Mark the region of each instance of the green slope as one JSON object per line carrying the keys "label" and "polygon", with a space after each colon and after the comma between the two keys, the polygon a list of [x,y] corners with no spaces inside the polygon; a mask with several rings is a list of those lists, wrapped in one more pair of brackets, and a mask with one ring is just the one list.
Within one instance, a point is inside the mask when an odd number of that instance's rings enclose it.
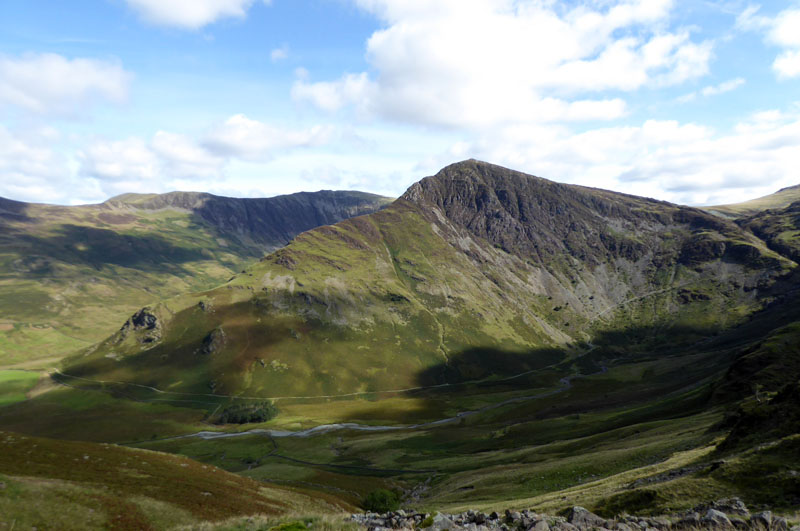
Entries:
{"label": "green slope", "polygon": [[378,209],[387,202],[386,198],[355,192],[322,192],[263,199],[235,199],[202,194],[176,192],[162,195],[129,195],[111,199],[104,204],[73,207],[29,204],[0,199],[0,366],[48,366],[68,352],[95,342],[112,333],[132,311],[148,303],[185,292],[206,289],[220,284],[265,253],[281,246],[303,230]]}
{"label": "green slope", "polygon": [[276,518],[296,513],[321,514],[343,514],[350,506],[334,498],[317,493],[312,496],[304,492],[262,483],[184,458],[156,452],[119,447],[114,445],[59,441],[0,431],[0,526],[11,528],[70,529],[164,529],[257,514]]}
{"label": "green slope", "polygon": [[755,215],[766,210],[786,208],[791,204],[800,200],[800,185],[782,189],[773,194],[745,202],[735,204],[704,207],[704,209],[716,214],[732,218],[737,218]]}

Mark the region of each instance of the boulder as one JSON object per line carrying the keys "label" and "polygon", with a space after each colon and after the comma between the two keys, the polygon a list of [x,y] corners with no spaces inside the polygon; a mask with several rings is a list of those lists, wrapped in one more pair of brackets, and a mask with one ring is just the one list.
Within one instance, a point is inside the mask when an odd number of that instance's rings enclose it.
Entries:
{"label": "boulder", "polygon": [[773,517],[771,528],[772,531],[789,531],[789,527],[788,522],[785,517]]}
{"label": "boulder", "polygon": [[567,518],[568,522],[580,528],[602,527],[606,527],[606,520],[582,507],[578,506],[574,506],[571,510]]}
{"label": "boulder", "polygon": [[731,529],[733,528],[732,523],[724,513],[715,509],[709,509],[702,520],[702,524],[710,528]]}
{"label": "boulder", "polygon": [[748,509],[741,499],[735,497],[733,498],[720,500],[712,504],[712,508],[728,514],[733,514],[743,516],[749,516],[749,511]]}
{"label": "boulder", "polygon": [[522,517],[521,513],[517,511],[506,510],[505,514],[507,523],[516,523],[520,521],[521,521]]}
{"label": "boulder", "polygon": [[772,515],[771,511],[764,511],[752,515],[750,521],[751,527],[755,530],[769,530],[771,526],[772,520]]}
{"label": "boulder", "polygon": [[438,512],[433,518],[433,523],[429,529],[432,531],[454,530],[456,525],[449,517]]}
{"label": "boulder", "polygon": [[530,531],[550,531],[550,527],[546,520],[540,520],[536,522],[535,522],[533,526],[530,528]]}

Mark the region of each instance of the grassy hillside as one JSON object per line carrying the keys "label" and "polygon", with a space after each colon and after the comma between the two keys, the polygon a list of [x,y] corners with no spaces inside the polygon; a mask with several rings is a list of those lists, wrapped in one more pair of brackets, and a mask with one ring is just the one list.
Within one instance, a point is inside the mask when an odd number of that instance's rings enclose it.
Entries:
{"label": "grassy hillside", "polygon": [[386,198],[353,192],[323,192],[264,199],[231,199],[204,194],[124,195],[99,205],[68,207],[22,203],[0,199],[0,366],[26,368],[52,366],[62,355],[112,334],[134,310],[146,304],[183,293],[211,288],[221,283],[269,251],[282,246],[300,232],[322,224],[335,222],[351,215],[374,211],[387,202]]}
{"label": "grassy hillside", "polygon": [[755,215],[766,210],[786,208],[791,204],[800,200],[800,185],[782,189],[773,194],[741,203],[726,205],[704,207],[704,209],[717,214],[733,218],[745,217]]}
{"label": "grassy hillside", "polygon": [[338,514],[351,508],[345,503],[319,493],[311,495],[302,491],[262,483],[184,458],[150,451],[131,449],[113,445],[59,441],[0,431],[0,525],[7,528],[74,529],[160,529],[258,514],[276,518],[296,513],[321,514]]}

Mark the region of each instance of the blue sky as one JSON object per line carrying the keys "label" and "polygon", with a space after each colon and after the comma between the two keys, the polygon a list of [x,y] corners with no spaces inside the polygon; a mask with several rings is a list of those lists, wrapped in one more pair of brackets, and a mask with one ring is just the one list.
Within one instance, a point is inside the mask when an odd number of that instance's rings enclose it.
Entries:
{"label": "blue sky", "polygon": [[265,196],[320,189],[356,189],[397,196],[410,184],[452,162],[474,157],[558,181],[610,189],[689,204],[717,204],[753,198],[800,182],[800,2],[641,0],[276,0],[4,0],[0,5],[0,196],[21,200],[67,204],[102,201],[118,193],[196,190],[234,196]]}

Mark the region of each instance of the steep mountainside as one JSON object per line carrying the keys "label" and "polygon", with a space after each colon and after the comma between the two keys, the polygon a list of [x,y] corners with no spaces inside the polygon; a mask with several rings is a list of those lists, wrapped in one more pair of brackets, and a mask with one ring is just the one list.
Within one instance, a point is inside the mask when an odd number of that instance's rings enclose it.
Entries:
{"label": "steep mountainside", "polygon": [[296,234],[321,225],[337,222],[350,216],[374,212],[391,200],[365,193],[321,191],[264,199],[235,199],[204,194],[177,192],[160,195],[127,195],[114,198],[102,204],[73,207],[32,204],[0,199],[0,367],[56,357],[109,335],[137,307],[187,291],[204,290],[219,284],[264,254],[286,244]]}
{"label": "steep mountainside", "polygon": [[772,209],[749,216],[738,219],[737,223],[753,233],[766,242],[770,248],[796,261],[800,259],[800,200],[780,209]]}
{"label": "steep mountainside", "polygon": [[[225,285],[207,292],[183,296],[138,312],[114,336],[71,360],[66,372],[88,378],[134,382],[177,391],[274,397],[331,395],[405,388],[507,376],[561,362],[571,349],[582,352],[612,342],[613,334],[625,334],[625,343],[654,341],[688,345],[739,322],[768,303],[767,290],[797,267],[741,227],[697,209],[605,191],[559,184],[475,160],[454,164],[412,186],[403,197],[384,210],[306,232]],[[599,348],[598,359],[625,355],[619,350]]]}

